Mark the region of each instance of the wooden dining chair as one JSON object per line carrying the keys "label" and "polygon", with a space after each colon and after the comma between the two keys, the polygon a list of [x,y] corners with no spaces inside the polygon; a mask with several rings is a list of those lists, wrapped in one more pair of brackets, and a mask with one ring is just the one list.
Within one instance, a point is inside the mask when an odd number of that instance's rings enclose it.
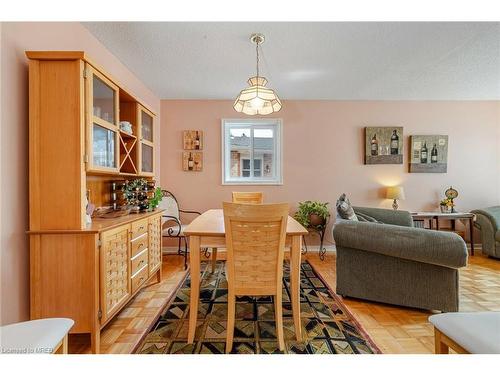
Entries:
{"label": "wooden dining chair", "polygon": [[227,250],[226,273],[228,284],[228,315],[226,345],[226,353],[230,353],[232,349],[235,323],[235,307],[236,296],[273,296],[275,312],[276,330],[280,350],[284,350],[284,342],[282,308],[282,285],[284,250],[289,207],[287,203],[254,205],[223,202],[223,208]]}
{"label": "wooden dining chair", "polygon": [[263,193],[261,192],[232,192],[232,202],[235,203],[261,204],[263,203]]}
{"label": "wooden dining chair", "polygon": [[[259,204],[263,204],[263,192],[232,192],[232,203]],[[214,273],[216,268],[217,256],[217,252],[218,254],[217,248],[212,248],[211,261],[211,272]]]}

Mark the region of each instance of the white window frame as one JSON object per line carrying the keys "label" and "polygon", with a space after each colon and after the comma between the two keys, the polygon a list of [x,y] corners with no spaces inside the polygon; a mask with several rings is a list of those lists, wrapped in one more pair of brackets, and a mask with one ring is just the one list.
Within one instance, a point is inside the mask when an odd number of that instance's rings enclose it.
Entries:
{"label": "white window frame", "polygon": [[[262,177],[264,172],[263,169],[263,157],[255,157],[255,155],[253,159],[255,164],[255,160],[259,160],[261,164],[261,170],[260,168],[261,174]],[[241,161],[240,168],[243,173],[244,168],[243,167],[244,163],[243,162],[244,160],[248,160],[251,163],[251,160],[250,158],[242,158]],[[251,168],[247,171],[249,171],[251,175]],[[255,171],[255,165],[254,167],[254,173]],[[250,167],[251,165],[250,163]]]}
{"label": "white window frame", "polygon": [[[221,138],[222,156],[221,160],[222,176],[222,185],[283,185],[283,146],[282,142],[283,138],[283,134],[282,119],[278,118],[258,118],[256,119],[221,119]],[[253,129],[261,127],[266,128],[271,127],[275,128],[274,146],[275,160],[274,166],[275,170],[275,178],[233,177],[231,177],[231,161],[230,142],[225,141],[229,139],[231,127],[251,128],[251,133],[253,136]],[[253,152],[253,137],[250,149],[251,170],[252,170],[254,157]],[[264,174],[263,161],[262,163],[262,177]]]}

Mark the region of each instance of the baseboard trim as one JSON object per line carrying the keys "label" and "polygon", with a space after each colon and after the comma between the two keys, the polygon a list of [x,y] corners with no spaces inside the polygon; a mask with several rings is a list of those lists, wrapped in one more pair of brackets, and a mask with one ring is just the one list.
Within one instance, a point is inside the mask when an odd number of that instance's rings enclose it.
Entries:
{"label": "baseboard trim", "polygon": [[[335,252],[336,250],[336,249],[335,245],[325,245],[323,246],[327,253],[328,252]],[[313,245],[309,245],[307,246],[308,252],[313,251],[319,251],[319,245],[311,246]]]}
{"label": "baseboard trim", "polygon": [[[162,249],[162,253],[166,255],[171,254],[177,254],[178,252],[178,248],[174,246],[163,246]],[[328,245],[323,247],[325,248],[327,253],[333,252],[332,253],[336,252],[336,250],[335,245]],[[314,246],[312,245],[307,246],[308,252],[318,252],[319,250],[319,245]],[[183,251],[183,248],[180,249]]]}
{"label": "baseboard trim", "polygon": [[[177,254],[178,248],[174,246],[163,246],[162,249],[162,253],[166,255],[171,254]],[[336,252],[336,248],[334,244],[330,244],[332,245],[325,245],[324,248],[325,248],[327,253],[334,253]],[[319,251],[319,245],[309,245],[307,248],[310,253]],[[481,244],[476,244],[475,242],[474,247],[475,245],[475,250],[479,250],[482,251],[482,247]],[[467,244],[468,249],[470,249],[470,244]],[[181,249],[183,252],[183,247]]]}

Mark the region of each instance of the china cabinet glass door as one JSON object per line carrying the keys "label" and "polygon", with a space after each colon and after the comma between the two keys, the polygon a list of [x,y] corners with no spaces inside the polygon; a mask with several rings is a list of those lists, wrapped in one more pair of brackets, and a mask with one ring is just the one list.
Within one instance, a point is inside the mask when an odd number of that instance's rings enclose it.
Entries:
{"label": "china cabinet glass door", "polygon": [[93,156],[92,163],[94,167],[99,167],[112,168],[116,167],[115,156],[115,132],[112,131],[95,123],[94,122],[92,131],[93,133],[92,152]]}
{"label": "china cabinet glass door", "polygon": [[140,155],[140,173],[143,175],[153,175],[154,167],[154,141],[153,143],[154,135],[154,115],[149,111],[143,107],[139,105],[138,116],[139,120],[140,138],[140,144],[141,148]]}
{"label": "china cabinet glass door", "polygon": [[100,73],[87,64],[86,70],[87,110],[89,123],[87,127],[88,131],[88,146],[87,170],[99,172],[110,172],[114,173],[118,171],[119,143],[118,134],[119,130],[118,121],[118,87]]}

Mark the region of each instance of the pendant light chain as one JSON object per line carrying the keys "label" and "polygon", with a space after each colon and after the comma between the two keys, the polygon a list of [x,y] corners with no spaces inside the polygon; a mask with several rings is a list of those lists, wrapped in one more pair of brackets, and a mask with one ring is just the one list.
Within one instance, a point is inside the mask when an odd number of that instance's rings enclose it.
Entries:
{"label": "pendant light chain", "polygon": [[256,70],[257,82],[256,93],[258,97],[259,89],[259,39],[257,39],[256,42]]}
{"label": "pendant light chain", "polygon": [[256,45],[256,67],[257,77],[259,77],[259,43],[257,40]]}

